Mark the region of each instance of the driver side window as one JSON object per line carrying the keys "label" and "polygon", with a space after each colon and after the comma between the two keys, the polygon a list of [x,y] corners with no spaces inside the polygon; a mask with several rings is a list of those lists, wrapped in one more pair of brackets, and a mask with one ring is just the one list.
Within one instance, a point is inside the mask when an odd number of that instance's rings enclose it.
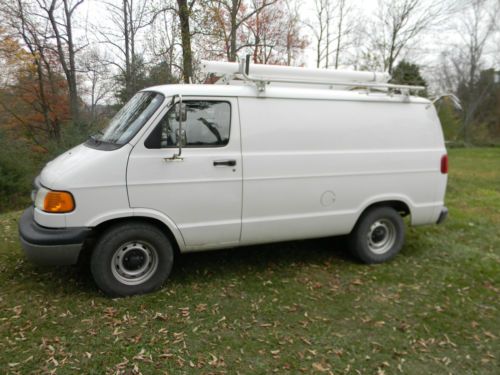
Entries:
{"label": "driver side window", "polygon": [[[187,111],[187,120],[182,124],[183,132],[183,147],[223,147],[229,143],[230,128],[231,108],[229,102],[221,101],[184,101]],[[175,111],[172,107],[168,112],[160,121],[145,142],[145,146],[150,149],[167,148],[173,148],[177,147],[178,137],[178,122],[175,117]]]}

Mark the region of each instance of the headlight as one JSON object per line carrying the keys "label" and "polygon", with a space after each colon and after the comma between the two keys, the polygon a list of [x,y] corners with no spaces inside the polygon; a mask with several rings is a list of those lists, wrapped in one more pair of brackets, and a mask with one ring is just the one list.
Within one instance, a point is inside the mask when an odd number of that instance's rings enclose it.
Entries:
{"label": "headlight", "polygon": [[31,200],[34,204],[35,203],[37,194],[38,191],[35,189],[33,189],[31,193]]}
{"label": "headlight", "polygon": [[73,196],[69,192],[61,191],[54,191],[41,187],[38,191],[36,195],[35,203],[35,207],[43,211],[51,213],[65,213],[73,211],[75,207]]}
{"label": "headlight", "polygon": [[37,194],[39,189],[41,188],[41,185],[39,181],[40,180],[40,176],[38,176],[34,179],[33,184],[33,189],[31,193],[31,199],[33,203],[35,203]]}

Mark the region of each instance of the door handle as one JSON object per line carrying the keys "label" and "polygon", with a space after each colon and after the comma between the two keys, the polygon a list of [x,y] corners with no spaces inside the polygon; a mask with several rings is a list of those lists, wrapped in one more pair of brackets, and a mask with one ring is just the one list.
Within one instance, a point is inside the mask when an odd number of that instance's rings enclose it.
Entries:
{"label": "door handle", "polygon": [[212,162],[215,167],[220,166],[229,166],[231,167],[236,166],[236,160],[217,160]]}

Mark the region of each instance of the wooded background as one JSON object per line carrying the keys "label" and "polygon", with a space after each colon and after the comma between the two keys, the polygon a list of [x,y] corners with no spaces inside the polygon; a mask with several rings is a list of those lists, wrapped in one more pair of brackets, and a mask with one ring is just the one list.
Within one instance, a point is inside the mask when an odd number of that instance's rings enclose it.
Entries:
{"label": "wooded background", "polygon": [[185,82],[204,82],[207,78],[198,69],[200,59],[233,61],[250,53],[255,63],[387,71],[393,75],[393,82],[428,86],[423,95],[431,97],[443,93],[455,93],[462,102],[463,110],[459,111],[446,99],[438,107],[448,145],[500,145],[500,0],[443,0],[438,2],[425,0],[175,0],[0,0],[0,64],[2,71],[0,82],[0,211],[27,204],[32,179],[47,160],[84,139],[102,127],[113,113],[138,90],[152,85]]}

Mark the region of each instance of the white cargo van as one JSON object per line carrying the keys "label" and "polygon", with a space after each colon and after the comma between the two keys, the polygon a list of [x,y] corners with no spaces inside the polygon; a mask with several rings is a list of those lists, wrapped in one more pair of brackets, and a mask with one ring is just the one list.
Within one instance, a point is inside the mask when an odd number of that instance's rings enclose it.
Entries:
{"label": "white cargo van", "polygon": [[160,287],[168,277],[173,264],[175,251],[188,252],[290,240],[350,234],[351,250],[365,263],[379,263],[394,257],[401,249],[404,239],[403,216],[409,215],[411,225],[436,224],[447,216],[444,200],[447,178],[447,158],[441,127],[434,107],[429,100],[408,94],[421,88],[388,84],[386,74],[362,72],[346,72],[252,65],[231,63],[203,63],[206,70],[222,75],[217,85],[169,85],[153,87],[139,92],[120,110],[103,131],[47,164],[35,182],[34,206],[25,211],[19,223],[20,237],[26,256],[36,263],[74,265],[87,250],[91,252],[91,271],[98,286],[108,295],[121,296],[149,292]]}

